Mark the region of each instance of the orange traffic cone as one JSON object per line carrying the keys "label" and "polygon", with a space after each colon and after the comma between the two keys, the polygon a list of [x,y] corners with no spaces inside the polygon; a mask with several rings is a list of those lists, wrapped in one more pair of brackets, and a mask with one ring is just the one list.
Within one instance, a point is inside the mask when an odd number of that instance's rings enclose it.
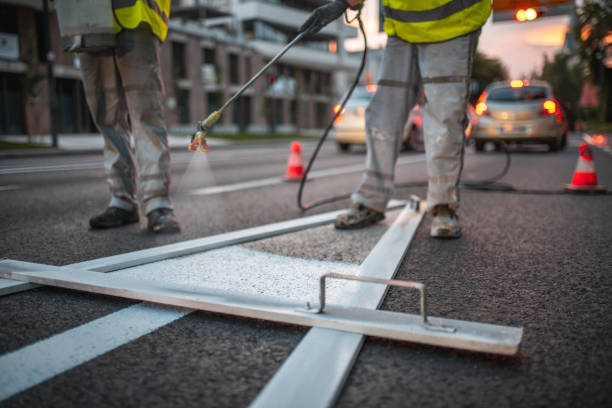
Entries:
{"label": "orange traffic cone", "polygon": [[301,146],[299,142],[295,141],[291,143],[291,149],[287,164],[285,180],[292,181],[297,181],[301,180],[304,174],[304,164],[301,153]]}
{"label": "orange traffic cone", "polygon": [[564,189],[574,192],[601,192],[606,191],[604,187],[597,185],[597,176],[595,171],[592,152],[587,144],[583,143],[579,149],[579,156],[578,160],[571,184],[566,184]]}

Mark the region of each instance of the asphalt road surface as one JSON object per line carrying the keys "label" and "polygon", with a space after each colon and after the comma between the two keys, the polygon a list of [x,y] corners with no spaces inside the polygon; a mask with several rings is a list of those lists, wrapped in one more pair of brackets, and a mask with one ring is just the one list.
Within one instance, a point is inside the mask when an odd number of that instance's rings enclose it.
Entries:
{"label": "asphalt road surface", "polygon": [[[463,234],[460,240],[441,241],[428,238],[429,216],[422,221],[399,269],[397,278],[424,282],[428,288],[431,315],[524,328],[523,340],[517,356],[502,357],[368,337],[334,405],[340,407],[470,406],[485,407],[604,407],[612,405],[612,224],[610,195],[519,194],[461,189]],[[136,301],[46,287],[0,297],[0,372],[9,356],[23,355],[43,371],[53,364],[47,361],[57,348],[87,349],[105,336],[117,342],[80,363],[63,362],[66,368],[37,382],[27,375],[21,381],[32,385],[2,401],[2,406],[197,406],[226,407],[249,406],[305,335],[306,328],[211,313],[164,309],[152,314],[150,330],[129,338],[130,327],[124,329],[120,314],[141,308]],[[136,225],[105,231],[88,230],[88,218],[105,207],[108,199],[99,155],[4,159],[0,164],[1,257],[53,265],[64,265],[345,208],[347,200],[302,213],[296,206],[296,184],[276,180],[284,174],[289,148],[284,144],[223,148],[205,155],[173,153],[173,200],[184,230],[180,235],[155,236]],[[200,264],[241,274],[240,261],[255,252],[250,269],[263,266],[258,255],[304,261],[304,266],[292,267],[292,274],[308,273],[313,266],[350,268],[362,262],[394,219],[392,213],[385,223],[360,231],[341,232],[328,225],[241,245],[236,252],[203,254]],[[502,181],[523,189],[559,190],[570,181],[577,161],[577,138],[564,152],[550,153],[538,148],[512,149],[510,170]],[[360,179],[359,166],[364,160],[363,150],[340,155],[332,144],[325,148],[314,170],[320,172],[306,185],[305,202],[353,191]],[[469,148],[462,180],[484,180],[498,173],[504,167],[505,155],[499,152],[473,153]],[[423,154],[402,153],[396,176],[399,184],[426,179]],[[417,313],[417,297],[400,289],[390,288],[381,309]],[[595,164],[600,184],[612,190],[612,155],[595,149]],[[423,187],[397,190],[397,198],[426,195]],[[51,344],[44,355],[33,357],[26,347]],[[270,281],[271,286],[285,283],[282,275]],[[18,378],[19,368],[12,375],[0,374],[0,378]],[[314,146],[305,143],[306,159]],[[9,387],[0,381],[0,395]],[[97,322],[107,322],[106,330],[96,326]]]}

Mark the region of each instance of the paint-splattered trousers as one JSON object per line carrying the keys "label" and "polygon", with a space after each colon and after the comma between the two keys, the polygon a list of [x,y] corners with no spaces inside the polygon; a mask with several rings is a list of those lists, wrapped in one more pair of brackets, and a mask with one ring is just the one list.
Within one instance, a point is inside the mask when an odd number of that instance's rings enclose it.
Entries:
{"label": "paint-splattered trousers", "polygon": [[366,111],[366,138],[367,146],[366,165],[361,184],[352,197],[353,201],[378,211],[383,211],[394,190],[394,174],[405,123],[422,90],[424,90],[426,101],[424,108],[423,127],[428,176],[428,186],[427,201],[429,210],[438,204],[449,204],[453,209],[459,206],[458,186],[463,165],[464,141],[464,132],[467,122],[466,107],[469,91],[472,62],[480,30],[472,33],[443,42],[412,44],[395,37],[389,37],[384,54],[378,81],[378,88]]}
{"label": "paint-splattered trousers", "polygon": [[[106,174],[112,197],[110,205],[132,211],[137,205],[137,185],[142,197],[145,213],[158,208],[172,208],[169,197],[170,175],[170,161],[167,131],[163,117],[162,101],[164,92],[160,69],[160,42],[148,29],[135,30],[118,34],[118,48],[110,55],[97,55],[81,54],[80,61],[86,98],[95,123],[105,140],[104,159]],[[133,137],[134,148],[130,141],[130,133]]]}

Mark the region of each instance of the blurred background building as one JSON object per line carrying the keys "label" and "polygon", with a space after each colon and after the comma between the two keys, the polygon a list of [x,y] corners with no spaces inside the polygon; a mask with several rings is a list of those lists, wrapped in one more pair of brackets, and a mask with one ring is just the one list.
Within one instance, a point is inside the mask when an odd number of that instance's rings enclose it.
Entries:
{"label": "blurred background building", "polygon": [[[299,27],[316,7],[325,4],[325,0],[172,0],[168,38],[162,47],[162,69],[166,93],[166,118],[171,132],[190,133],[197,122],[219,107],[286,44],[296,35]],[[48,17],[43,14],[43,0],[0,0],[0,134],[50,134],[49,89],[45,67],[49,58],[53,59],[53,86],[57,102],[55,123],[58,133],[96,133],[87,108],[81,83],[78,56],[64,52],[61,48],[58,23],[51,3]],[[338,21],[325,28],[316,36],[300,42],[261,78],[224,115],[214,131],[221,133],[247,132],[251,133],[288,132],[313,133],[325,126],[332,114],[333,105],[346,89],[359,64],[359,55],[350,56],[342,46],[346,38],[357,36],[357,29]],[[49,23],[51,53],[45,51],[45,34],[43,21],[46,17]]]}

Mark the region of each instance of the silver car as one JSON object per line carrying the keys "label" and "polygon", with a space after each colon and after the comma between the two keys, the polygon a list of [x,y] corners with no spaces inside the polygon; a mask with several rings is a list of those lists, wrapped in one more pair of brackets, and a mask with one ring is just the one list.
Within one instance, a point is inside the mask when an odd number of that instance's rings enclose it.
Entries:
{"label": "silver car", "polygon": [[486,142],[493,142],[498,150],[501,146],[501,142],[510,143],[543,143],[548,145],[551,151],[558,151],[566,146],[569,133],[569,127],[567,122],[566,115],[558,101],[554,98],[549,84],[543,81],[513,80],[514,81],[497,82],[490,84],[480,96],[474,108],[475,112],[475,118],[471,136],[474,141],[476,151],[483,151]]}

